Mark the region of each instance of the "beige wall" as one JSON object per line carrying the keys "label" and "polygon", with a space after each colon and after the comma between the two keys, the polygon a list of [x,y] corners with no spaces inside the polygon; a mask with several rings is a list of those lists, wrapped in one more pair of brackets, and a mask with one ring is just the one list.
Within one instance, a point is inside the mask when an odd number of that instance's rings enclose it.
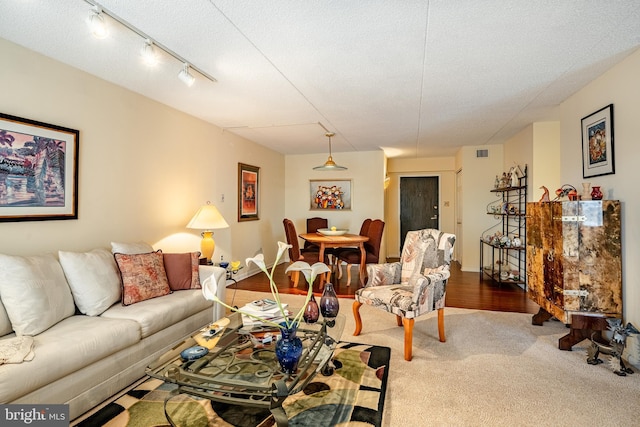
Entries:
{"label": "beige wall", "polygon": [[[481,146],[468,146],[461,149],[460,154],[457,158],[457,164],[462,168],[464,187],[462,201],[464,207],[461,220],[463,233],[462,240],[462,257],[461,270],[466,271],[479,271],[480,238],[487,233],[492,234],[496,231],[501,230],[499,221],[492,215],[487,215],[487,205],[496,201],[500,197],[490,191],[494,186],[496,173],[501,175],[503,171],[504,145],[483,145]],[[488,149],[488,157],[475,157],[478,149]]]}
{"label": "beige wall", "polygon": [[[367,218],[380,219],[385,219],[384,204],[384,185],[385,157],[382,151],[367,152],[333,153],[334,160],[340,165],[346,166],[349,170],[341,171],[314,171],[313,167],[323,164],[326,160],[326,154],[303,155],[288,155],[285,159],[285,181],[284,188],[285,202],[284,209],[286,216],[293,221],[299,234],[306,230],[306,218],[318,216],[327,218],[330,227],[345,228],[354,233],[358,233],[363,220]],[[346,179],[351,180],[352,189],[352,210],[329,210],[323,211],[310,209],[310,180],[330,180],[333,179]],[[386,253],[383,246],[380,254]],[[281,217],[279,227],[283,229]],[[385,235],[387,232],[387,224],[385,224]]]}
{"label": "beige wall", "polygon": [[[0,223],[0,252],[8,254],[38,254],[60,250],[83,251],[98,247],[109,247],[111,241],[146,241],[165,251],[190,251],[199,249],[199,231],[186,229],[186,225],[199,206],[209,200],[216,204],[231,228],[215,232],[216,248],[215,259],[244,259],[255,254],[264,245],[266,259],[275,258],[274,238],[283,236],[281,221],[284,214],[284,156],[192,117],[97,78],[0,39],[0,48],[4,64],[0,69],[0,112],[80,130],[79,163],[79,216],[78,220]],[[261,167],[260,221],[237,223],[237,165],[238,161]]]}
{"label": "beige wall", "polygon": [[[623,313],[624,321],[632,323],[640,329],[640,262],[640,202],[640,191],[638,187],[638,161],[640,154],[638,139],[640,131],[640,87],[637,80],[640,75],[640,50],[637,51],[561,104],[561,146],[562,166],[561,173],[562,183],[569,183],[580,189],[582,182],[587,181],[594,185],[601,185],[606,199],[620,200],[622,204],[622,219]],[[615,158],[615,174],[583,179],[581,157],[581,119],[586,116],[604,107],[609,104],[614,104],[613,122]],[[635,366],[640,366],[640,341],[637,336],[628,340],[629,359]]]}
{"label": "beige wall", "polygon": [[385,238],[388,257],[399,257],[401,252],[400,243],[400,226],[399,222],[400,212],[399,187],[401,177],[419,176],[426,177],[439,177],[439,184],[440,204],[438,208],[440,229],[446,232],[455,233],[455,157],[441,158],[395,159],[388,159],[388,175],[390,179],[386,192],[386,208],[385,216],[387,220],[385,231]]}
{"label": "beige wall", "polygon": [[[528,201],[538,201],[543,193],[542,186],[547,187],[553,197],[555,190],[563,185],[560,175],[561,169],[560,138],[560,122],[538,122],[533,124],[534,134],[532,146],[533,150],[533,154],[530,170],[530,175],[528,197]],[[576,187],[579,192],[580,187]]]}

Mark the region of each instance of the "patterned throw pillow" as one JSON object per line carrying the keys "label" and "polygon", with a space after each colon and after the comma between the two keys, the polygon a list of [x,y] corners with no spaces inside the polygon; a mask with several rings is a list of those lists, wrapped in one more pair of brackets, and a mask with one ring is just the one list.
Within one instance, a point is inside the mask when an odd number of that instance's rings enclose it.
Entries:
{"label": "patterned throw pillow", "polygon": [[121,275],[123,288],[122,297],[122,301],[123,305],[128,305],[149,299],[169,294],[171,291],[164,266],[163,253],[159,250],[155,252],[139,254],[124,254],[118,253],[114,254]]}
{"label": "patterned throw pillow", "polygon": [[199,262],[200,252],[194,252],[190,253],[163,253],[165,271],[168,279],[169,285],[172,291],[191,289],[197,289],[201,288],[199,277]]}

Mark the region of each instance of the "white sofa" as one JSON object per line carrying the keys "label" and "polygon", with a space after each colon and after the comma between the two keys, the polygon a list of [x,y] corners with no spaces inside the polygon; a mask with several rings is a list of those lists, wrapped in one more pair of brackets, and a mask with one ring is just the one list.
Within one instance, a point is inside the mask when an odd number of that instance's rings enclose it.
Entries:
{"label": "white sofa", "polygon": [[[109,249],[98,249],[85,254],[59,253],[58,257],[51,255],[32,257],[23,257],[0,255],[0,351],[19,341],[32,342],[33,359],[15,363],[0,363],[0,403],[68,404],[72,420],[144,376],[145,367],[179,340],[212,321],[225,315],[223,307],[205,300],[200,289],[176,290],[164,295],[123,306],[121,290],[115,303],[102,297],[105,268],[110,278],[110,291],[113,295],[113,266],[118,275],[119,287],[122,283],[118,266]],[[219,284],[217,296],[224,300],[226,271],[220,267],[208,266],[192,266],[201,282],[213,274]],[[68,304],[69,293],[73,301],[71,310],[59,308]],[[87,264],[88,274],[81,270]]]}

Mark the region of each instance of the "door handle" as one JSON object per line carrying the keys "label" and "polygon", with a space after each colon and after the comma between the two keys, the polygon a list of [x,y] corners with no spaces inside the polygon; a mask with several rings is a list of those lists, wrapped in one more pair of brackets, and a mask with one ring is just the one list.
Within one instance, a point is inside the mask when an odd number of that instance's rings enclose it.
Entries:
{"label": "door handle", "polygon": [[438,218],[438,216],[436,215],[433,216],[429,219],[434,220]]}

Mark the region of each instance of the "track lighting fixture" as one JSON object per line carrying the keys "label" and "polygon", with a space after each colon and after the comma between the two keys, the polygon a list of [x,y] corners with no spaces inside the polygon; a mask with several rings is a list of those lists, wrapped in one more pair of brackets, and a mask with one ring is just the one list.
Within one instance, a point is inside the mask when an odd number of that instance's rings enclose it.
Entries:
{"label": "track lighting fixture", "polygon": [[157,52],[152,41],[147,39],[141,49],[141,54],[143,61],[146,65],[153,66],[157,65],[158,61],[159,61]]}
{"label": "track lighting fixture", "polygon": [[178,77],[181,81],[189,87],[193,85],[195,81],[195,77],[191,74],[189,64],[185,63],[184,62],[182,70],[179,72]]}
{"label": "track lighting fixture", "polygon": [[108,30],[104,15],[101,9],[97,5],[93,5],[95,6],[90,10],[89,15],[87,19],[87,23],[90,29],[93,36],[99,39],[105,39],[108,35]]}
{"label": "track lighting fixture", "polygon": [[188,86],[192,86],[195,82],[195,78],[191,71],[194,71],[212,82],[218,82],[215,78],[202,70],[194,66],[184,58],[165,46],[159,43],[137,28],[112,12],[103,7],[94,0],[83,0],[92,6],[87,22],[92,34],[97,38],[104,38],[108,36],[109,32],[107,25],[106,16],[143,38],[145,43],[141,50],[141,55],[145,64],[150,65],[156,65],[159,61],[158,48],[184,65],[178,75],[179,79]]}

